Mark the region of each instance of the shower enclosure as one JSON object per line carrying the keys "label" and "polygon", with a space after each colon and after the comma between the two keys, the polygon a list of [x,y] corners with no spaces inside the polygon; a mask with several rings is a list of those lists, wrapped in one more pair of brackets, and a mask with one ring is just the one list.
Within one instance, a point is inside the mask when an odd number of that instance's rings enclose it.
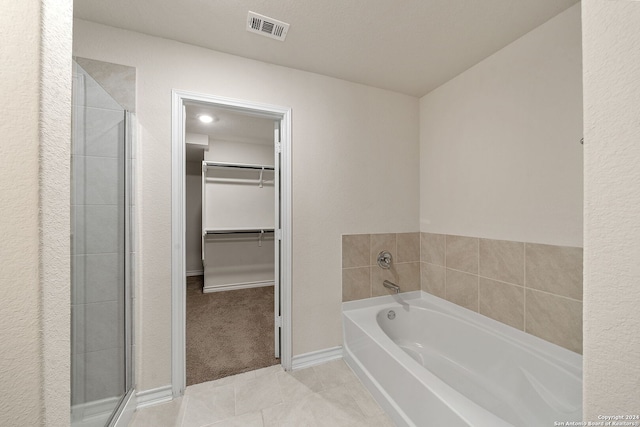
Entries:
{"label": "shower enclosure", "polygon": [[71,295],[72,304],[71,321],[71,420],[73,426],[110,426],[125,423],[130,415],[130,407],[134,406],[132,350],[132,285],[131,262],[133,253],[131,245],[131,173],[132,169],[131,148],[131,115],[83,68],[74,60],[73,69],[72,162],[71,196],[72,240],[71,246],[72,272]]}

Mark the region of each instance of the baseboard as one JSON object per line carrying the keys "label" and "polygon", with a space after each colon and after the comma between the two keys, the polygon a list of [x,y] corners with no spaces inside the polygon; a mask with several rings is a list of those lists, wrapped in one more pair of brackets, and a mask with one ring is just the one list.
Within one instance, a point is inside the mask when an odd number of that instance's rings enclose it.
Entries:
{"label": "baseboard", "polygon": [[194,276],[199,276],[204,275],[204,271],[202,270],[194,270],[192,271],[186,271],[186,275],[187,277]]}
{"label": "baseboard", "polygon": [[258,282],[236,283],[237,284],[221,285],[211,286],[207,287],[206,284],[203,288],[203,293],[207,293],[227,291],[234,290],[255,288],[259,287],[274,286],[274,281],[260,281]]}
{"label": "baseboard", "polygon": [[159,404],[168,402],[173,399],[172,389],[171,385],[164,386],[153,389],[138,392],[136,395],[137,401],[137,409],[139,409]]}
{"label": "baseboard", "polygon": [[307,353],[299,355],[293,356],[292,361],[292,370],[297,370],[317,365],[342,358],[343,352],[342,346],[336,346],[338,347],[329,348]]}

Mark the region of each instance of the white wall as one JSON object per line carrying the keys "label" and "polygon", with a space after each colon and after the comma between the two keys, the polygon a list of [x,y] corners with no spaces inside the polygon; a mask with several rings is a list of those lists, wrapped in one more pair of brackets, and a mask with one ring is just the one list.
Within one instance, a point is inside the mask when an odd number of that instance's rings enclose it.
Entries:
{"label": "white wall", "polygon": [[358,233],[416,231],[418,227],[418,99],[411,97],[309,73],[249,60],[188,45],[77,20],[74,29],[74,53],[79,56],[137,67],[138,132],[137,192],[140,241],[138,265],[138,314],[137,357],[138,386],[142,391],[170,383],[170,310],[171,202],[170,195],[171,143],[171,89],[178,89],[291,107],[293,112],[293,355],[341,345],[341,233]]}
{"label": "white wall", "polygon": [[640,300],[640,54],[640,2],[625,1],[590,0],[583,2],[583,18],[585,133],[585,195],[584,356],[584,396],[585,420],[597,420],[597,415],[640,414],[640,311],[638,307]]}
{"label": "white wall", "polygon": [[[226,162],[237,162],[253,164],[268,165],[274,166],[274,145],[249,143],[233,141],[228,141],[212,139],[210,142],[210,149],[204,153],[205,159],[213,161]],[[272,136],[273,132],[266,137]]]}
{"label": "white wall", "polygon": [[0,120],[0,253],[0,398],[0,425],[15,426],[64,426],[69,424],[69,166],[71,70],[71,0],[27,0],[18,2],[5,2],[0,17],[0,37],[2,41],[0,72],[0,94],[4,100],[11,100],[3,110]]}
{"label": "white wall", "polygon": [[581,37],[580,8],[577,4],[420,99],[420,231],[518,241],[582,247],[582,170],[583,148],[579,142],[582,136]]}
{"label": "white wall", "polygon": [[[275,184],[273,171],[243,170],[236,170],[221,168],[214,168],[208,170],[205,188],[205,214],[203,218],[205,228],[275,228]],[[257,235],[229,235],[210,237],[205,240],[205,253],[204,286],[206,290],[212,290],[216,287],[233,285],[240,286],[258,282],[274,284],[274,233],[261,236],[260,244]],[[244,143],[240,137],[237,141],[210,140],[209,149],[204,154],[205,160],[217,162],[240,163],[273,166],[275,154],[274,144],[258,144]],[[269,121],[266,135],[261,135],[263,140],[273,140],[273,121]],[[266,182],[259,186],[257,180],[261,175]]]}
{"label": "white wall", "polygon": [[[201,178],[202,170],[201,162],[186,161],[186,170],[185,186],[186,194],[186,219],[185,264],[187,273],[202,272],[203,268],[201,259],[202,247],[201,237],[202,233],[202,182]],[[224,162],[241,162],[255,164],[274,165],[274,149],[272,145],[237,142],[210,139],[210,149],[204,152],[208,159]]]}
{"label": "white wall", "polygon": [[202,162],[197,162],[187,161],[185,164],[185,170],[186,174],[185,179],[185,220],[186,224],[185,251],[185,268],[187,272],[202,272],[203,268],[201,255],[202,251],[202,243],[201,239],[202,233]]}

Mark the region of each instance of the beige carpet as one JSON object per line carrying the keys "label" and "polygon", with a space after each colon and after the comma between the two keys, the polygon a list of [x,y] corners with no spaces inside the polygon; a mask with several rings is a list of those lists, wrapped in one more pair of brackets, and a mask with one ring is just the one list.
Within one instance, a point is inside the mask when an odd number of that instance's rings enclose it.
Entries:
{"label": "beige carpet", "polygon": [[274,356],[274,296],[273,287],[264,287],[202,294],[203,276],[187,277],[186,308],[186,376],[187,386],[281,363]]}

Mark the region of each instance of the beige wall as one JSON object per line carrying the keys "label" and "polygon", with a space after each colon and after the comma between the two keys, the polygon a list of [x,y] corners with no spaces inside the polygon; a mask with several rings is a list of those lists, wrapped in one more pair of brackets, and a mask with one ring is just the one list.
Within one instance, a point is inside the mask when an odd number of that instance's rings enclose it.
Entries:
{"label": "beige wall", "polygon": [[420,99],[420,230],[427,232],[569,246],[582,246],[582,163],[583,149],[579,142],[582,136],[581,39],[580,8],[577,4]]}
{"label": "beige wall", "polygon": [[38,200],[39,102],[40,96],[37,84],[40,76],[39,44],[40,26],[40,0],[8,3],[0,16],[3,44],[3,60],[0,69],[0,91],[3,99],[20,99],[12,108],[4,108],[0,131],[3,136],[0,146],[0,180],[1,184],[0,202],[0,259],[2,263],[2,273],[0,277],[0,304],[3,320],[0,324],[0,384],[0,425],[39,425],[42,421],[41,395],[42,379],[40,368],[42,345],[39,332],[39,313],[41,309],[38,286],[39,274]]}
{"label": "beige wall", "polygon": [[597,420],[597,415],[640,414],[640,311],[638,307],[640,300],[640,121],[640,2],[629,1],[585,0],[583,4],[583,20],[585,131],[585,273],[584,292],[585,314],[584,343],[584,404],[586,420]]}
{"label": "beige wall", "polygon": [[70,393],[70,188],[70,152],[71,130],[72,16],[73,2],[69,0],[42,0],[42,26],[40,124],[39,193],[40,205],[40,294],[42,309],[40,315],[43,340],[42,362],[44,402],[44,422],[46,426],[65,426],[69,424]]}
{"label": "beige wall", "polygon": [[137,353],[138,388],[143,390],[170,384],[170,327],[171,131],[171,89],[178,89],[291,107],[293,112],[293,349],[294,355],[341,345],[341,233],[415,231],[418,227],[418,100],[412,97],[309,73],[249,60],[179,43],[82,21],[75,21],[74,55],[137,67],[137,108],[140,127],[138,146],[137,180],[140,253],[138,260],[139,298]]}
{"label": "beige wall", "polygon": [[71,68],[71,1],[27,0],[19,2],[5,2],[0,19],[2,46],[2,63],[0,67],[0,92],[7,108],[3,108],[0,129],[2,140],[0,147],[0,309],[2,316],[0,328],[0,424],[4,426],[63,426],[69,423],[69,163]]}

